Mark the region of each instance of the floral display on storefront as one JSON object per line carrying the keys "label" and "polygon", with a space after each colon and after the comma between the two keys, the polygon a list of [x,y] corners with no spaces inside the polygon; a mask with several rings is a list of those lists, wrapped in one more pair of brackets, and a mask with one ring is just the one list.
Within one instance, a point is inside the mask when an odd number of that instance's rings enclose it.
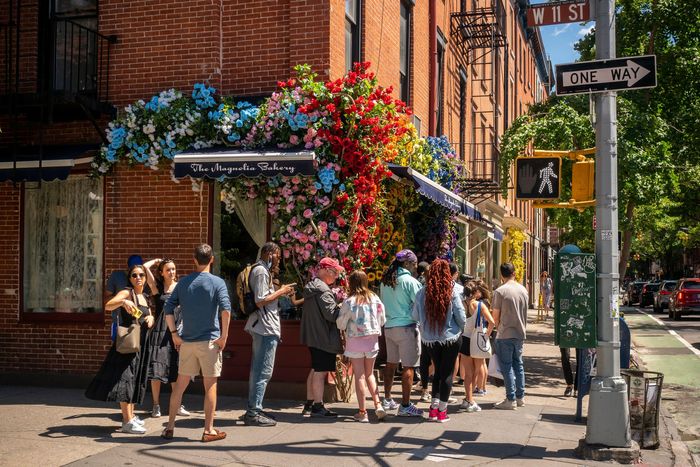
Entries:
{"label": "floral display on storefront", "polygon": [[[248,102],[219,95],[213,87],[198,82],[189,96],[174,90],[163,91],[147,102],[140,101],[129,106],[107,129],[108,145],[104,146],[93,164],[95,175],[107,174],[118,161],[143,164],[154,169],[170,165],[174,155],[188,149],[228,146],[246,149],[277,148],[295,150],[313,150],[317,166],[315,176],[289,176],[221,178],[222,199],[231,210],[234,197],[240,200],[263,200],[273,221],[272,238],[281,244],[286,263],[303,279],[320,257],[327,255],[341,259],[346,269],[365,267],[380,271],[390,262],[395,252],[402,248],[415,246],[430,257],[443,256],[453,248],[455,239],[454,214],[419,197],[411,187],[391,180],[390,163],[411,167],[449,189],[456,189],[461,175],[457,159],[446,138],[420,138],[409,118],[410,110],[400,101],[391,96],[392,90],[379,87],[368,63],[361,63],[341,79],[323,82],[305,65],[296,66],[297,77],[278,83],[278,89],[258,107]],[[411,236],[408,227],[409,218],[425,219],[411,229],[421,235]],[[410,216],[416,209],[425,211],[429,216]]]}

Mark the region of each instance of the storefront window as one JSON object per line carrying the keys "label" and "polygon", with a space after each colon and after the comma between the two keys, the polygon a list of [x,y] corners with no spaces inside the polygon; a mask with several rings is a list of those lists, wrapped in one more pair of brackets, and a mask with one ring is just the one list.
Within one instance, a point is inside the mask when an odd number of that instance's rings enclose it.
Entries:
{"label": "storefront window", "polygon": [[488,249],[488,237],[485,229],[474,226],[471,227],[470,242],[470,273],[475,277],[488,281],[487,268],[487,254],[490,253]]}
{"label": "storefront window", "polygon": [[23,295],[25,311],[34,313],[51,312],[93,313],[102,312],[103,196],[102,179],[95,179],[84,176],[73,176],[63,181],[43,182],[37,187],[25,185],[23,208],[24,227],[23,256]]}

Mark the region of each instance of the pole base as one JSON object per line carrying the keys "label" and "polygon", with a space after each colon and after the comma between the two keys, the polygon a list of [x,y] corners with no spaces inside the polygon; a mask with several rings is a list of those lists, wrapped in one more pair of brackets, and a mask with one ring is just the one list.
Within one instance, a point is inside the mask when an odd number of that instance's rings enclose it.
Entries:
{"label": "pole base", "polygon": [[578,447],[575,450],[575,455],[582,459],[598,461],[614,461],[623,464],[632,464],[640,461],[640,448],[637,442],[632,441],[630,447],[611,447],[599,444],[588,444],[585,439],[580,439]]}

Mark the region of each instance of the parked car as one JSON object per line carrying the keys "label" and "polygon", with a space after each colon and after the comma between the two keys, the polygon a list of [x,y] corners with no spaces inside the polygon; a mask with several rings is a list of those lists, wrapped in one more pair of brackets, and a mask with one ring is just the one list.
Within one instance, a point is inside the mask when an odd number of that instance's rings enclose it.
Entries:
{"label": "parked car", "polygon": [[644,281],[636,281],[629,284],[627,288],[627,305],[631,306],[640,302],[642,287],[647,283]]}
{"label": "parked car", "polygon": [[654,293],[654,297],[653,308],[654,312],[659,313],[669,306],[669,300],[672,292],[675,288],[678,282],[679,281],[673,280],[668,280],[662,282],[657,292]]}
{"label": "parked car", "polygon": [[644,307],[649,305],[653,305],[654,301],[653,299],[654,293],[658,291],[662,282],[650,282],[643,285],[641,293],[640,302],[640,307]]}
{"label": "parked car", "polygon": [[700,278],[685,278],[679,280],[678,284],[671,294],[669,302],[669,319],[680,320],[682,315],[694,313],[700,313]]}

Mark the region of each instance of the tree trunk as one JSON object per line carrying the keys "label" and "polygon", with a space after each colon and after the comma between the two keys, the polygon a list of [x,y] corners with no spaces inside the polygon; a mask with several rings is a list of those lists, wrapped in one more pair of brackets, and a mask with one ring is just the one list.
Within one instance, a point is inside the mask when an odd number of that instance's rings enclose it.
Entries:
{"label": "tree trunk", "polygon": [[629,259],[631,248],[632,239],[634,231],[634,218],[633,220],[635,203],[631,200],[627,202],[626,211],[626,217],[628,220],[628,228],[623,232],[622,241],[622,246],[619,263],[619,275],[620,281],[623,281],[626,273],[627,263]]}

